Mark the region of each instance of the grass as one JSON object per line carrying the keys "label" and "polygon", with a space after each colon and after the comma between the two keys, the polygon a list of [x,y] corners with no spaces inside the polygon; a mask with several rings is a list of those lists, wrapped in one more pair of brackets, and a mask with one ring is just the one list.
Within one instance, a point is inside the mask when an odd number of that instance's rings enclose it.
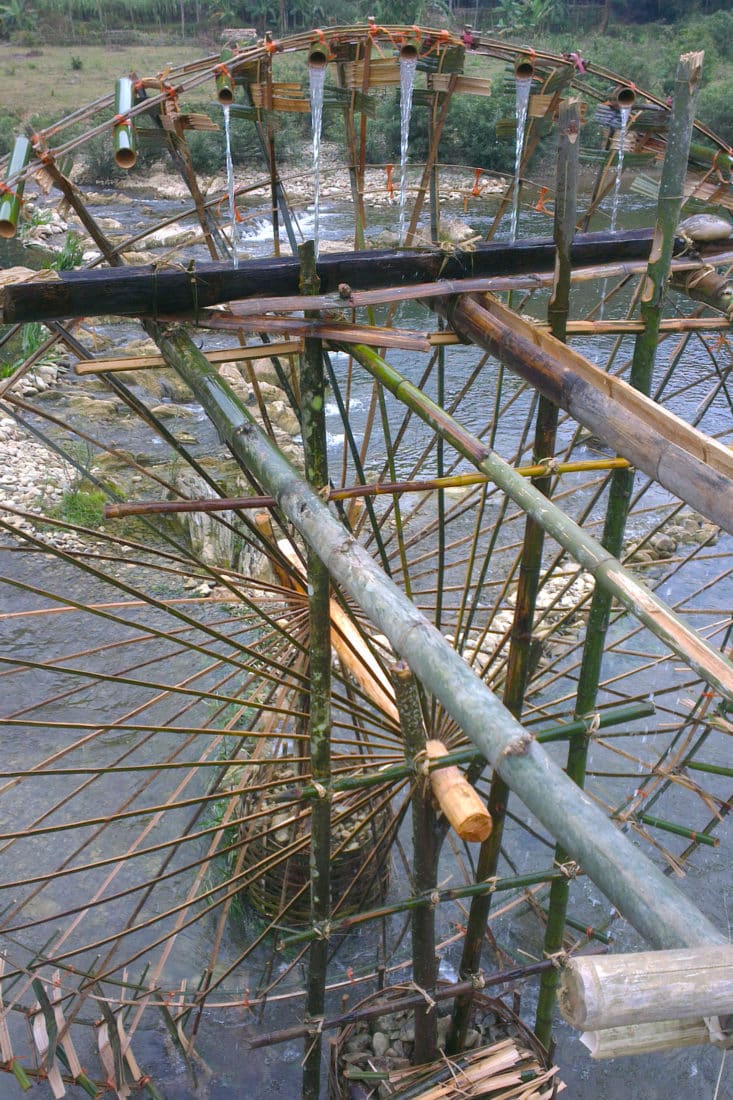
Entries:
{"label": "grass", "polygon": [[67,115],[80,106],[114,91],[114,79],[134,71],[141,75],[155,75],[170,63],[177,65],[198,59],[212,51],[200,45],[172,46],[74,46],[73,54],[68,47],[43,45],[36,48],[24,48],[16,44],[0,43],[0,77],[2,84],[2,112],[15,115],[21,123],[40,113],[57,118]]}

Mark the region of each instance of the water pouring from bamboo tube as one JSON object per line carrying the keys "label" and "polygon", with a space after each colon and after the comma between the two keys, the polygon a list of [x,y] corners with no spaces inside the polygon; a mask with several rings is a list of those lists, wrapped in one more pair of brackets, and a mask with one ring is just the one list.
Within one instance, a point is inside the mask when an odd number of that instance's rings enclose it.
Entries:
{"label": "water pouring from bamboo tube", "polygon": [[19,215],[23,200],[22,198],[25,181],[21,179],[16,181],[13,187],[9,187],[9,182],[26,168],[29,162],[32,150],[30,142],[25,136],[19,136],[15,142],[8,166],[5,183],[0,184],[0,238],[9,239],[15,235]]}
{"label": "water pouring from bamboo tube", "polygon": [[521,169],[524,146],[524,141],[532,82],[535,73],[534,54],[521,54],[514,63],[514,71],[516,91],[516,127],[515,150],[515,167],[512,197],[512,204],[510,228],[510,242],[514,242],[517,236],[519,215],[519,198],[521,179]]}
{"label": "water pouring from bamboo tube", "polygon": [[320,173],[321,139],[326,68],[331,55],[323,31],[318,30],[310,45],[308,56],[309,90],[311,114],[314,183],[314,225],[313,234],[315,254],[317,260],[319,252],[320,194]]}
{"label": "water pouring from bamboo tube", "polygon": [[133,123],[128,115],[134,104],[134,87],[131,78],[123,77],[116,80],[115,91],[115,116],[113,123],[114,158],[118,167],[127,170],[134,166],[137,159],[137,141]]}

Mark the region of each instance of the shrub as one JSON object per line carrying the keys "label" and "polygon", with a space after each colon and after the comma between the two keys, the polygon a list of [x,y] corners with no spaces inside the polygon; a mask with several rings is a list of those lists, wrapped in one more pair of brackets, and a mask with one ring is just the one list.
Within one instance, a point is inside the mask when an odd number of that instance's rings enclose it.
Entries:
{"label": "shrub", "polygon": [[81,527],[96,528],[101,526],[104,520],[104,506],[107,501],[106,494],[100,490],[87,491],[80,489],[73,489],[66,492],[63,496],[60,507],[62,518],[67,522]]}

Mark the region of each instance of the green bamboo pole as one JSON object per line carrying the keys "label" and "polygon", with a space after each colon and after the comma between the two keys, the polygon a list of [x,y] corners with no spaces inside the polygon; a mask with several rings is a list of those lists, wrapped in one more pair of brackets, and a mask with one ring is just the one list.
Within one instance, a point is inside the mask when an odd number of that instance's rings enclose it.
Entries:
{"label": "green bamboo pole", "polygon": [[[549,870],[478,882],[461,887],[446,888],[421,895],[404,898],[396,902],[358,913],[332,922],[330,928],[331,935],[347,932],[358,926],[402,913],[411,913],[426,907],[432,908],[445,903],[492,893],[526,889],[532,886],[550,883],[564,873],[559,869],[554,868]],[[280,939],[276,946],[278,951],[288,951],[303,944],[312,942],[319,934],[319,930],[308,929]]]}
{"label": "green bamboo pole", "polygon": [[[309,544],[307,551],[310,677],[309,712],[310,755],[313,784],[320,796],[311,803],[310,914],[313,928],[326,928],[330,916],[331,896],[330,872],[331,844],[330,672],[331,668],[330,615],[330,584],[328,571],[315,550]],[[300,365],[300,384],[304,460],[307,481],[318,492],[328,485],[327,447],[325,421],[325,394],[322,341],[316,338],[305,339]],[[315,1022],[323,1017],[328,958],[328,936],[324,934],[312,941],[308,961],[306,1019]],[[302,1095],[305,1100],[317,1100],[320,1092],[321,1034],[317,1028],[306,1040],[303,1068]],[[301,291],[305,294],[318,293],[314,241],[309,241],[299,248],[301,264]]]}
{"label": "green bamboo pole", "polygon": [[[570,251],[575,230],[577,203],[578,139],[580,124],[578,101],[574,100],[560,107],[554,233],[557,254],[554,285],[547,310],[553,335],[564,342],[568,315],[571,272]],[[514,717],[521,718],[529,673],[532,633],[544,542],[544,528],[534,517],[527,516],[518,580],[516,606],[511,630],[504,703]],[[497,870],[510,790],[500,773],[494,770],[487,805],[493,821],[492,833],[481,845],[477,868],[478,879],[494,876]],[[463,979],[478,971],[491,902],[491,894],[475,897],[471,905],[459,973]],[[555,454],[558,406],[547,397],[539,396],[532,461],[537,464]],[[470,1020],[472,997],[471,993],[456,999],[446,1052],[453,1055],[462,1049]],[[536,489],[547,498],[551,492],[551,478],[546,475],[531,480]]]}
{"label": "green bamboo pole", "polygon": [[[434,693],[454,720],[548,830],[566,848],[609,899],[651,945],[658,948],[727,941],[717,928],[609,821],[600,809],[562,772],[453,649],[339,523],[258,426],[243,405],[181,328],[172,327],[159,337],[159,346],[168,363],[186,380],[235,457],[277,499],[280,510],[321,557],[333,578],[387,637],[397,653],[406,660],[427,691]],[[618,582],[618,565],[581,531],[570,539],[576,550],[610,585]],[[523,500],[527,485],[518,486],[496,458],[483,459]],[[461,429],[461,442],[474,456],[477,442]],[[537,510],[531,493],[527,499],[528,510]],[[618,587],[630,602],[627,584]],[[647,608],[652,595],[643,590]],[[542,496],[543,510],[552,509]],[[407,384],[400,378],[400,393]],[[416,405],[422,411],[423,397]]]}
{"label": "green bamboo pole", "polygon": [[[429,779],[417,769],[416,760],[425,749],[425,738],[418,687],[409,666],[400,660],[391,671],[407,763],[414,769],[414,786],[411,801],[413,851],[413,880],[416,893],[431,897],[437,885],[438,836]],[[435,906],[428,904],[414,908],[411,917],[413,979],[424,990],[432,989],[438,976],[435,946]],[[429,1063],[437,1057],[437,1018],[428,1003],[424,1002],[415,1009],[414,1023],[415,1029],[414,1060],[416,1064]]]}
{"label": "green bamboo pole", "polygon": [[[694,108],[702,67],[702,53],[693,53],[681,56],[678,66],[668,139],[660,186],[658,210],[650,261],[642,287],[640,312],[645,328],[636,338],[630,376],[630,384],[648,396],[658,341],[662,299],[670,269],[676,229],[683,200],[683,188],[694,121]],[[609,589],[596,586],[591,604],[579,676],[579,688],[576,700],[576,715],[589,714],[595,707],[607,632],[611,614],[613,594]],[[613,471],[602,543],[605,549],[616,557],[621,554],[628,510],[634,483],[634,470],[630,468]],[[569,881],[554,883],[550,891],[549,912],[544,948],[548,956],[561,949],[570,887]],[[536,1021],[536,1035],[546,1047],[550,1044],[558,975],[548,971],[541,982]],[[571,779],[580,787],[584,786],[589,742],[587,735],[580,734],[570,740],[566,770]],[[558,846],[555,857],[560,864],[568,857],[564,847]]]}

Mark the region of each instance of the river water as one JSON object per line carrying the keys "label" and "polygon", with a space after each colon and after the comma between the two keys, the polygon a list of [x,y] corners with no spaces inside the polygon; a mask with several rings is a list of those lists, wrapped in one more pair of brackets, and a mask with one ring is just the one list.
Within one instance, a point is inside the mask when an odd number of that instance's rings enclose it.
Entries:
{"label": "river water", "polygon": [[[57,724],[6,730],[7,755],[16,769],[29,768],[79,735],[81,724],[117,726],[68,756],[92,769],[193,760],[216,750],[208,733],[197,733],[231,699],[236,647],[255,642],[251,628],[216,605],[196,608],[193,623],[173,619],[169,606],[111,608],[104,617],[79,611],[3,620],[3,654],[14,661],[58,660],[63,667],[84,667],[85,679],[53,668],[9,677],[4,710]],[[168,1040],[159,1012],[146,1012],[132,1045],[139,1063],[170,1100],[233,1100],[247,1093],[257,1097],[298,1095],[302,1046],[298,1041],[248,1054],[246,1035],[255,1022],[244,1002],[270,958],[264,946],[223,983],[219,1000],[228,1006],[209,1009],[202,1019],[196,1046],[202,1061],[193,1078],[180,1051]],[[60,913],[95,888],[119,900],[85,914],[83,943],[104,942],[113,910],[115,923],[134,915],[141,884],[156,884],[143,913],[153,917],[182,903],[192,882],[188,859],[203,851],[203,839],[182,845],[165,879],[159,854],[150,852],[116,865],[107,885],[98,870],[59,878],[26,903],[23,916],[39,923],[12,934],[9,958],[27,965],[60,921]],[[186,596],[185,571],[178,564],[170,574],[156,555],[137,549],[122,566],[104,564],[105,544],[95,545],[97,576],[55,559],[52,563],[3,539],[2,612],[16,613],[77,601],[107,606],[121,600],[119,589],[104,580],[106,568],[132,588],[165,598]],[[572,1030],[559,1024],[557,1057],[571,1097],[652,1100],[667,1092],[681,1100],[713,1099],[722,1055],[711,1047],[609,1063],[590,1062]],[[483,433],[490,422],[492,446],[511,462],[527,448],[520,438],[531,418],[532,396],[512,380],[503,380],[504,412],[490,416],[498,387],[495,364],[468,386],[477,360],[472,348],[450,349],[450,372],[441,382],[435,374],[424,385],[433,396],[458,403],[458,418],[471,430]],[[139,772],[114,774],[77,794],[78,776],[43,776],[3,793],[0,803],[0,830],[31,826],[45,805],[54,823],[70,798],[77,820],[119,800],[121,783],[137,808],[154,806],[170,794],[169,774],[155,774],[147,785]],[[704,588],[733,548],[726,536],[706,555],[677,571],[661,566],[648,572],[667,600],[692,607],[696,627],[713,629],[733,608],[733,581],[724,574],[711,600]],[[730,405],[722,386],[706,404],[713,382],[696,344],[683,353],[665,390],[667,406],[690,420],[700,417],[706,431],[730,439]],[[729,860],[730,824],[720,827],[721,848],[697,851],[680,886],[718,926],[729,933],[733,903]],[[217,916],[206,914],[180,930],[158,980],[173,996],[183,981],[191,988],[208,965]],[[516,908],[497,920],[492,928],[502,950],[519,960],[541,956],[541,933],[535,921]],[[378,930],[360,930],[338,947],[331,974],[342,979],[380,963],[383,944]],[[678,716],[686,680],[651,666],[629,677],[623,688],[641,696],[661,691],[662,718]],[[87,425],[133,454],[149,456],[165,446],[136,419],[121,417],[103,425]],[[425,433],[411,420],[400,439],[393,472],[399,477],[438,470],[436,454],[424,455]],[[58,846],[42,838],[8,848],[16,880],[59,866]],[[238,910],[225,926],[214,973],[224,973],[260,926],[250,913]],[[517,873],[548,864],[547,846],[510,820],[505,844]],[[135,818],[95,836],[84,832],[85,858],[116,855],[138,841]],[[372,397],[372,381],[357,372],[349,381],[349,425],[361,445]],[[573,915],[599,928],[610,915],[609,906],[585,879],[574,888]],[[150,930],[141,927],[126,937],[123,953],[137,982],[144,961],[158,959]],[[185,424],[194,454],[209,455],[221,448],[207,420],[192,402]],[[441,911],[441,974],[454,977],[459,955],[454,912]],[[150,821],[156,841],[183,836],[190,827],[190,809],[180,808]],[[620,674],[637,663],[636,643],[623,641],[628,622],[622,618],[615,627],[618,642],[608,674]],[[322,206],[318,220],[321,242],[343,238],[347,220],[337,204]],[[270,1029],[299,1020],[302,1001],[271,1002],[262,1026]],[[655,720],[616,741],[642,755],[648,738],[650,760],[657,757]],[[332,462],[340,464],[346,430],[334,399],[327,406]],[[181,768],[182,798],[198,799],[206,789],[211,771]],[[652,487],[631,519],[637,534],[646,529],[646,513],[667,505],[669,495]],[[568,710],[559,687],[538,689],[532,704],[547,716]],[[367,474],[380,472],[387,444],[383,428],[377,428],[368,446]],[[407,377],[419,383],[425,364],[415,353],[397,352],[390,358]],[[405,328],[435,327],[423,307],[407,306],[395,322]],[[266,231],[255,219],[245,224],[243,247],[252,253],[265,246]],[[614,804],[630,778],[596,776],[595,787]],[[137,329],[101,322],[94,329],[120,347]],[[601,363],[614,346],[611,337],[574,346]],[[638,938],[620,921],[614,922],[615,949],[638,949]],[[524,214],[518,235],[548,232],[549,218]],[[711,739],[703,755],[711,763],[727,761],[725,738]],[[474,508],[450,522],[454,538],[464,537],[474,523]],[[449,850],[441,866],[441,879],[460,877],[460,862]],[[580,516],[592,493],[581,485],[567,508]],[[681,793],[664,806],[668,816],[692,812]],[[573,457],[603,453],[596,440],[579,440]],[[523,992],[523,1010],[531,1023],[536,993],[531,983]],[[302,987],[301,968],[289,973],[278,992]],[[547,298],[537,294],[522,310],[539,318]],[[397,865],[391,894],[402,896],[407,870]],[[416,523],[435,524],[435,507],[426,501]],[[572,443],[575,427],[565,419],[559,432],[563,446]],[[730,1072],[718,1087],[717,1100],[733,1097]],[[489,227],[490,211],[469,218],[477,232]],[[349,369],[345,357],[332,357],[343,386]],[[368,985],[346,986],[352,1003],[370,990]],[[157,631],[180,630],[181,644],[159,638]],[[520,523],[514,520],[502,533],[508,548]],[[191,677],[193,697],[171,689]],[[631,343],[625,340],[616,357],[619,364],[630,356]],[[541,834],[541,829],[515,801],[514,810]],[[395,942],[402,924],[395,920],[385,934]],[[645,212],[629,203],[628,217],[642,220]],[[404,942],[393,957],[397,963],[409,957]],[[332,993],[329,1009],[338,1009],[342,991]],[[91,966],[94,950],[73,961]],[[116,671],[116,683],[91,677]],[[618,702],[612,682],[603,701]],[[120,715],[127,714],[131,729],[119,729]],[[172,931],[174,916],[155,926]],[[136,723],[151,727],[149,736],[133,729]],[[708,787],[725,799],[723,783]],[[628,299],[620,294],[614,309],[622,310]],[[556,745],[551,751],[561,762],[565,751]],[[572,660],[568,658],[568,682],[572,691]],[[388,421],[397,406],[387,400]],[[598,771],[608,758],[599,752]],[[409,838],[403,838],[409,866]],[[151,199],[152,218],[160,207]]]}

